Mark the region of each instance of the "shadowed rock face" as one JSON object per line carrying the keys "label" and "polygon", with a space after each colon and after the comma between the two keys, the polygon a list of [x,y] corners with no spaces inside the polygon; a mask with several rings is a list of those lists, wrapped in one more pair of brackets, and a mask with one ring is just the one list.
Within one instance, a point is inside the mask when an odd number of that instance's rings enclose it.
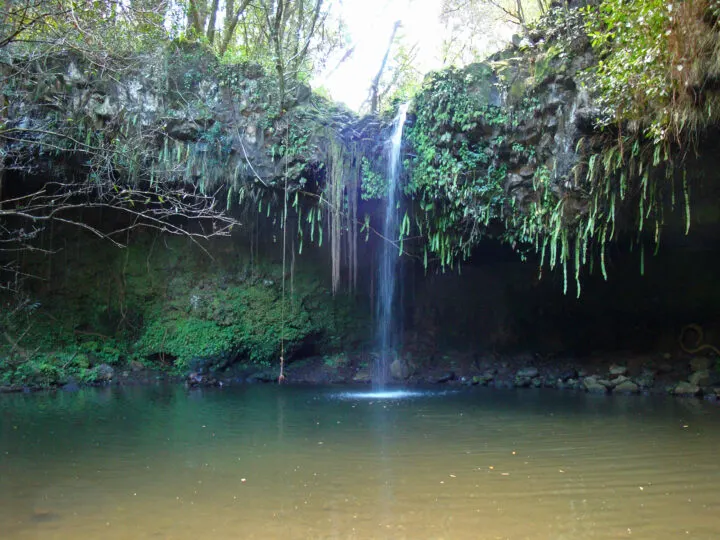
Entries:
{"label": "shadowed rock face", "polygon": [[28,99],[14,101],[9,109],[8,126],[37,131],[9,147],[9,154],[18,170],[25,171],[29,162],[34,159],[32,170],[61,174],[64,167],[82,168],[83,161],[71,162],[36,155],[42,144],[54,142],[47,126],[53,125],[53,131],[77,135],[77,129],[102,131],[116,145],[120,139],[144,140],[142,167],[151,168],[151,161],[197,163],[180,172],[183,180],[208,185],[246,181],[264,187],[272,187],[287,174],[290,182],[311,178],[322,166],[330,139],[365,142],[372,145],[379,139],[380,123],[375,119],[361,120],[349,110],[312,94],[308,86],[300,85],[286,101],[285,110],[277,110],[276,86],[257,64],[220,65],[214,55],[199,45],[184,44],[151,54],[138,55],[118,66],[122,76],[99,72],[75,53],[60,53],[48,61],[57,80],[52,84],[39,85],[35,79],[18,77],[14,82]]}

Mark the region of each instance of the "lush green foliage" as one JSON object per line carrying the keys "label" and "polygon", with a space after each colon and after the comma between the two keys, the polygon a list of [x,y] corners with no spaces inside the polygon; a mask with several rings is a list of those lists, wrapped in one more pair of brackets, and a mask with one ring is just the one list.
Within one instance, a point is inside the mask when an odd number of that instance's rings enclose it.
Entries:
{"label": "lush green foliage", "polygon": [[363,200],[382,199],[387,197],[388,187],[388,182],[386,176],[376,171],[384,161],[379,159],[372,162],[366,157],[362,157],[361,172],[362,177],[361,186],[361,197]]}
{"label": "lush green foliage", "polygon": [[233,250],[231,244],[213,246],[216,262],[208,269],[210,259],[191,243],[171,238],[135,243],[124,252],[103,244],[80,252],[66,267],[55,269],[50,290],[36,294],[38,301],[0,320],[0,329],[6,338],[0,345],[0,384],[45,386],[64,383],[73,378],[80,382],[103,379],[97,367],[105,363],[125,370],[132,361],[179,373],[194,369],[219,369],[236,361],[265,365],[275,364],[279,356],[283,325],[285,346],[289,359],[302,346],[309,345],[319,352],[333,352],[353,334],[354,323],[348,299],[331,297],[313,270],[295,273],[283,312],[280,288],[281,267],[237,255],[247,249]]}
{"label": "lush green foliage", "polygon": [[507,169],[493,159],[499,139],[476,143],[478,132],[508,123],[510,119],[503,111],[490,103],[490,94],[493,90],[488,80],[489,71],[481,65],[473,71],[461,72],[450,70],[432,75],[426,82],[426,90],[418,95],[415,104],[417,119],[407,135],[417,155],[408,164],[412,174],[405,191],[414,199],[417,230],[428,239],[423,256],[426,266],[429,258],[428,252],[438,259],[442,266],[451,266],[459,254],[467,257],[472,246],[485,232],[484,228],[472,226],[474,223],[488,225],[491,221],[502,217],[506,199],[502,183]]}
{"label": "lush green foliage", "polygon": [[[640,269],[644,268],[645,242],[659,243],[667,208],[682,207],[689,228],[690,190],[680,157],[704,129],[716,121],[720,105],[719,27],[715,3],[699,0],[673,5],[657,2],[608,0],[581,11],[553,8],[530,34],[546,37],[521,47],[524,57],[519,59],[507,54],[492,63],[493,73],[448,70],[429,78],[415,103],[417,119],[409,134],[415,155],[409,162],[411,174],[407,189],[416,202],[416,228],[425,237],[426,249],[437,255],[442,266],[452,265],[459,255],[465,256],[483,235],[494,235],[522,253],[535,250],[544,266],[563,268],[565,289],[572,271],[579,295],[582,269],[595,264],[607,278],[606,251],[610,243],[629,236],[640,252]],[[578,139],[562,125],[552,132],[568,140],[576,156],[570,176],[558,176],[555,155],[548,153],[549,145],[527,137],[528,132],[542,135],[541,124],[553,110],[548,103],[553,86],[569,78],[582,79],[601,111],[591,135]],[[576,71],[587,56],[588,36],[599,62],[581,74]],[[484,78],[486,86],[502,88],[507,98],[502,106],[493,106],[492,91],[476,83]]]}
{"label": "lush green foliage", "polygon": [[534,234],[534,242],[552,268],[556,261],[562,262],[567,281],[567,262],[574,264],[578,295],[580,291],[579,270],[596,255],[603,275],[607,278],[606,251],[608,243],[628,233],[639,248],[641,273],[644,267],[645,243],[652,242],[658,249],[667,208],[682,207],[688,232],[690,224],[690,196],[682,156],[707,126],[717,121],[720,99],[713,82],[719,75],[720,35],[714,3],[701,0],[677,3],[605,0],[598,6],[590,6],[584,11],[587,32],[599,62],[585,73],[585,83],[601,110],[595,135],[580,140],[575,150],[581,158],[575,168],[575,183],[582,192],[586,210],[578,213],[571,200],[559,199],[553,211],[546,212],[545,234]]}
{"label": "lush green foliage", "polygon": [[606,125],[624,123],[627,130],[658,143],[685,138],[690,131],[702,128],[718,117],[718,98],[712,91],[708,92],[706,86],[720,76],[720,37],[717,19],[719,7],[716,2],[705,0],[692,0],[676,3],[670,3],[657,0],[604,0],[598,8],[590,7],[586,8],[587,28],[593,46],[600,58],[596,69],[592,70],[588,83],[603,110],[602,122]]}

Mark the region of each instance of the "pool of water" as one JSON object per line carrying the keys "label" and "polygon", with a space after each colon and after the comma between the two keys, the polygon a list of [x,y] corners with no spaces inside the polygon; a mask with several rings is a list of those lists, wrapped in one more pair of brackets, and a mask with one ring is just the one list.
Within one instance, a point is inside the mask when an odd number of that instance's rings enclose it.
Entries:
{"label": "pool of water", "polygon": [[500,391],[485,389],[441,393],[417,391],[374,396],[330,388],[248,387],[209,391],[162,387],[88,390],[72,393],[0,396],[0,536],[3,540],[156,539],[465,539],[720,539],[720,408],[699,401],[573,394],[550,391]]}

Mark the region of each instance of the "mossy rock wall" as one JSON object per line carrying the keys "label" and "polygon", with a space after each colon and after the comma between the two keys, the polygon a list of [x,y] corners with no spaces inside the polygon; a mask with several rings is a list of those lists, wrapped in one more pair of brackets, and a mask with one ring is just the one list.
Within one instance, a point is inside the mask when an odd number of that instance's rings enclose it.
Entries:
{"label": "mossy rock wall", "polygon": [[62,384],[70,377],[80,380],[98,380],[97,365],[123,366],[142,365],[178,373],[222,371],[237,362],[266,367],[278,364],[283,346],[287,362],[309,355],[330,354],[358,345],[363,319],[348,296],[333,297],[329,292],[322,258],[313,261],[312,254],[299,257],[292,272],[286,267],[284,305],[282,299],[282,262],[273,246],[263,248],[257,256],[237,237],[199,244],[184,238],[144,235],[122,250],[87,238],[65,248],[59,256],[28,262],[25,269],[43,277],[32,292],[31,299],[4,328],[15,346],[6,341],[0,348],[3,383],[42,385]]}

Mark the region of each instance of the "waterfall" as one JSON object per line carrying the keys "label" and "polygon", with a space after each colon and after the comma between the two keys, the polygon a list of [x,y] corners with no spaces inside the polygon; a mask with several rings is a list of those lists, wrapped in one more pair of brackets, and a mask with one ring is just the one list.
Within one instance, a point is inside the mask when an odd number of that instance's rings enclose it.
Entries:
{"label": "waterfall", "polygon": [[395,350],[396,331],[399,327],[397,319],[393,317],[393,310],[395,291],[397,262],[399,255],[398,248],[391,242],[397,239],[399,235],[397,203],[396,199],[398,183],[401,167],[400,155],[403,129],[406,118],[408,104],[404,104],[399,107],[398,113],[394,120],[392,133],[388,143],[388,168],[387,173],[388,193],[382,232],[384,239],[381,247],[377,281],[377,323],[376,336],[379,355],[374,365],[373,374],[373,385],[381,388],[385,386],[389,373],[390,358]]}

